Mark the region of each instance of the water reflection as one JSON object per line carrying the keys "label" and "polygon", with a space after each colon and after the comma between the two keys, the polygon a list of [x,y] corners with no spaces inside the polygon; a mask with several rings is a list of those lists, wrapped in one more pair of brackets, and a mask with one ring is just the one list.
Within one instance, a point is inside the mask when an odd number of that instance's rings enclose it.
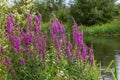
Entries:
{"label": "water reflection", "polygon": [[97,61],[97,62],[101,62],[102,66],[108,66],[108,65],[111,60],[114,60],[115,53],[114,50],[120,50],[120,38],[106,37],[84,37],[85,44],[86,43],[89,47],[90,46],[92,41],[93,45],[95,58]]}
{"label": "water reflection", "polygon": [[[116,37],[112,38],[114,37],[84,37],[84,40],[86,44],[90,47],[92,41],[93,45],[95,58],[97,61],[97,62],[101,62],[102,67],[102,71],[104,72],[104,71],[108,65],[113,59],[114,61],[115,59],[117,72],[118,80],[120,80],[120,38],[118,37],[114,38]],[[112,77],[111,70],[114,70],[111,68],[109,72],[105,74],[104,73],[102,74],[102,78],[104,78],[104,80],[114,80]],[[115,51],[116,50],[118,51]]]}

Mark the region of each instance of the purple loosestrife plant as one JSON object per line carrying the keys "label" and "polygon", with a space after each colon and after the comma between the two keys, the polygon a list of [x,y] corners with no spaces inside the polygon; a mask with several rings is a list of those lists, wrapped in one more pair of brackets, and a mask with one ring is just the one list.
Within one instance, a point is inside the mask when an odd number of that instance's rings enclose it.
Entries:
{"label": "purple loosestrife plant", "polygon": [[[79,71],[80,71],[81,67],[83,69],[85,65],[86,67],[85,61],[87,64],[87,61],[90,65],[90,67],[94,67],[92,66],[91,65],[94,65],[93,49],[88,50],[89,48],[85,44],[83,41],[83,32],[79,30],[77,23],[74,23],[73,28],[73,42],[68,42],[66,38],[67,37],[64,26],[63,26],[56,17],[54,20],[55,21],[50,21],[50,25],[51,43],[49,44],[47,44],[47,39],[48,35],[47,35],[41,31],[40,26],[42,20],[42,16],[39,12],[38,15],[34,17],[35,25],[32,21],[32,17],[30,13],[28,13],[27,16],[28,24],[24,29],[23,31],[22,26],[18,25],[20,27],[16,27],[14,28],[15,23],[14,19],[12,15],[9,15],[6,25],[7,33],[8,35],[11,34],[8,38],[7,36],[9,42],[11,43],[10,46],[11,48],[7,49],[10,50],[10,55],[8,51],[4,51],[1,46],[0,48],[0,52],[8,52],[8,57],[9,55],[10,61],[6,55],[5,57],[4,55],[5,63],[5,64],[11,74],[15,75],[15,77],[20,79],[23,80],[24,80],[23,77],[25,77],[25,76],[30,79],[48,79],[45,77],[41,77],[46,75],[49,79],[47,80],[53,80],[52,76],[53,77],[57,77],[58,72],[61,70],[65,73],[65,77],[67,74],[71,76],[71,74],[65,72],[69,72],[63,70],[67,70],[69,68],[66,66],[70,66],[69,70],[75,72],[70,68],[76,68],[74,70]],[[83,72],[78,73],[81,75],[79,77],[77,74],[77,77],[75,76],[77,78],[81,77],[83,76],[81,76]],[[80,65],[78,65],[79,62],[84,65]],[[51,74],[51,72],[53,73],[57,73],[55,75]],[[52,77],[49,78],[48,76],[50,74]],[[29,75],[25,73],[28,72],[29,72],[30,77]],[[52,66],[52,70],[48,70],[51,68]],[[19,54],[14,54],[16,53],[21,53]],[[1,63],[2,63],[1,59],[0,62]],[[79,66],[79,69],[77,68],[78,66]],[[37,75],[38,78],[36,78]],[[77,55],[77,60],[76,58]],[[57,61],[55,60],[58,59]],[[17,66],[20,65],[22,66]],[[73,73],[72,76],[74,75]],[[21,78],[19,77],[22,76]]]}
{"label": "purple loosestrife plant", "polygon": [[13,42],[11,42],[14,50],[17,50],[17,52],[20,52],[21,48],[21,38],[17,36],[12,36],[11,41]]}
{"label": "purple loosestrife plant", "polygon": [[22,30],[21,29],[21,34],[25,45],[27,46],[32,43],[33,39],[32,41],[33,35],[29,28],[27,28],[27,32],[26,33]]}
{"label": "purple loosestrife plant", "polygon": [[92,66],[93,64],[94,66],[94,59],[93,52],[93,48],[91,47],[89,51],[89,58]]}
{"label": "purple loosestrife plant", "polygon": [[27,24],[28,22],[28,27],[32,27],[32,15],[29,13],[27,13],[27,22],[28,20]]}
{"label": "purple loosestrife plant", "polygon": [[85,60],[86,60],[88,47],[84,44],[82,50],[82,56],[84,59]]}
{"label": "purple loosestrife plant", "polygon": [[35,16],[34,18],[36,23],[34,27],[34,35],[39,35],[40,33],[40,20],[38,16]]}
{"label": "purple loosestrife plant", "polygon": [[83,44],[83,32],[80,32],[76,23],[74,23],[73,28],[73,36],[74,44],[79,46],[81,48]]}
{"label": "purple loosestrife plant", "polygon": [[56,17],[53,24],[51,20],[50,25],[50,31],[52,39],[52,41],[55,41],[57,48],[60,48],[61,44],[62,43],[66,44],[66,34],[63,26]]}
{"label": "purple loosestrife plant", "polygon": [[41,24],[42,18],[42,14],[40,13],[38,13],[38,17],[40,21]]}
{"label": "purple loosestrife plant", "polygon": [[61,46],[60,43],[60,42],[57,38],[56,40],[56,45],[59,50]]}
{"label": "purple loosestrife plant", "polygon": [[72,44],[70,42],[65,50],[67,59],[70,60],[72,56],[71,52],[72,54]]}
{"label": "purple loosestrife plant", "polygon": [[9,16],[6,22],[6,28],[8,35],[12,33],[12,30],[15,23],[14,19],[12,14],[9,14]]}
{"label": "purple loosestrife plant", "polygon": [[51,20],[50,23],[50,27],[51,39],[52,43],[54,39],[54,37],[55,33],[54,35],[53,24]]}

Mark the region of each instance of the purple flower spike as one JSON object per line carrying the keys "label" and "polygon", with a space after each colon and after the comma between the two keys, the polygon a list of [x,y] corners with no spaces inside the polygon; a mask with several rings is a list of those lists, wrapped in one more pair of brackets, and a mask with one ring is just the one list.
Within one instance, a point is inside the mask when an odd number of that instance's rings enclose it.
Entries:
{"label": "purple flower spike", "polygon": [[39,35],[41,31],[40,30],[39,26],[37,25],[35,25],[34,28],[34,35]]}
{"label": "purple flower spike", "polygon": [[94,57],[92,53],[93,53],[93,48],[91,46],[89,54],[89,58],[91,62],[90,62],[93,67],[94,64]]}
{"label": "purple flower spike", "polygon": [[34,18],[36,23],[36,25],[40,25],[40,21],[38,17],[39,16],[35,16]]}
{"label": "purple flower spike", "polygon": [[17,49],[18,53],[21,49],[21,41],[20,37],[16,36],[13,36],[12,39],[12,46]]}
{"label": "purple flower spike", "polygon": [[12,27],[14,26],[15,22],[12,14],[9,14],[9,16],[6,22],[6,29],[9,34],[13,33],[12,32]]}
{"label": "purple flower spike", "polygon": [[93,54],[92,56],[93,50],[94,49],[90,48],[89,57],[90,60],[92,60]]}
{"label": "purple flower spike", "polygon": [[28,26],[32,26],[32,17],[30,13],[27,13],[27,16]]}
{"label": "purple flower spike", "polygon": [[21,58],[20,61],[20,63],[22,66],[25,65],[25,61],[24,58]]}
{"label": "purple flower spike", "polygon": [[24,41],[24,43],[27,47],[27,45],[32,43],[33,42],[32,37],[33,39],[33,35],[31,31],[29,30],[31,29],[27,29],[27,33],[24,33],[24,31],[21,31],[21,34]]}
{"label": "purple flower spike", "polygon": [[83,45],[82,54],[83,58],[86,59],[87,51],[87,46],[85,44]]}
{"label": "purple flower spike", "polygon": [[6,29],[9,35],[10,34],[12,33],[12,28],[10,19],[8,17],[6,25]]}
{"label": "purple flower spike", "polygon": [[6,64],[5,62],[6,67],[8,67],[12,64],[11,63],[6,55],[5,57],[4,55],[5,60]]}
{"label": "purple flower spike", "polygon": [[51,20],[50,23],[50,31],[52,39],[53,42],[54,37],[53,26],[53,24]]}
{"label": "purple flower spike", "polygon": [[40,13],[38,13],[38,16],[41,23],[42,20],[42,14]]}
{"label": "purple flower spike", "polygon": [[12,24],[14,25],[15,23],[14,18],[12,14],[9,14],[9,18],[10,18]]}

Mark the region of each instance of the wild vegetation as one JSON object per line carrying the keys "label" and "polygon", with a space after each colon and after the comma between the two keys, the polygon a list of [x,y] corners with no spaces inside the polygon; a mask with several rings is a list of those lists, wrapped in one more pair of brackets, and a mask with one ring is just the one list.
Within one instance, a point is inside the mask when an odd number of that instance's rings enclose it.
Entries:
{"label": "wild vegetation", "polygon": [[50,22],[50,32],[51,36],[50,38],[50,42],[46,42],[47,36],[47,34],[42,32],[40,24],[41,24],[42,17],[40,13],[32,18],[31,14],[27,13],[27,24],[25,28],[22,27],[21,24],[16,24],[16,23],[12,14],[9,14],[9,15],[6,22],[6,28],[3,29],[7,30],[3,33],[7,36],[6,37],[4,36],[6,40],[6,43],[0,46],[1,59],[0,60],[1,72],[0,72],[2,79],[18,79],[16,80],[23,79],[39,79],[56,80],[60,79],[61,80],[65,79],[66,80],[72,79],[99,80],[100,76],[100,72],[94,61],[93,51],[92,47],[90,48],[84,43],[83,38],[83,32],[79,31],[78,27],[76,23],[74,23],[73,28],[73,37],[72,42],[71,42],[67,40],[65,30],[63,26],[58,20],[57,18],[56,18]]}
{"label": "wild vegetation", "polygon": [[[115,2],[117,0],[99,0],[101,1],[95,0],[73,0],[75,1],[70,0],[70,3],[66,6],[65,0],[57,0],[59,1],[51,0],[45,0],[41,1],[37,0],[19,0],[21,1],[15,0],[8,4],[8,0],[0,0],[0,37],[0,79],[4,80],[5,79],[22,80],[35,79],[40,80],[38,79],[55,80],[72,80],[76,79],[83,80],[99,80],[101,76],[101,72],[100,70],[101,66],[98,65],[94,59],[93,48],[92,43],[90,48],[85,43],[83,39],[84,36],[119,36],[120,32],[119,19],[120,10],[119,9],[120,5],[116,5]],[[115,79],[117,79],[117,75],[115,72]],[[109,65],[106,71],[107,72]],[[114,77],[114,72],[113,75]]]}

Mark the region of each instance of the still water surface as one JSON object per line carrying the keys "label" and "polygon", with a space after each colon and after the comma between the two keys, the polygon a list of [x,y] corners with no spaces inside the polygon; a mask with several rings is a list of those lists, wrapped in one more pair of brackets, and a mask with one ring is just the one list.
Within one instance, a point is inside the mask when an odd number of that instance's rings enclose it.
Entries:
{"label": "still water surface", "polygon": [[[86,44],[90,47],[92,41],[93,45],[93,46],[95,58],[99,64],[100,61],[101,63],[102,67],[102,71],[103,70],[107,67],[110,62],[110,61],[115,60],[117,67],[118,78],[119,78],[118,80],[120,80],[120,42],[120,37],[84,37],[84,40]],[[104,75],[103,73],[103,75],[106,79],[104,80],[113,80],[111,76],[113,76],[109,73],[108,73]]]}

